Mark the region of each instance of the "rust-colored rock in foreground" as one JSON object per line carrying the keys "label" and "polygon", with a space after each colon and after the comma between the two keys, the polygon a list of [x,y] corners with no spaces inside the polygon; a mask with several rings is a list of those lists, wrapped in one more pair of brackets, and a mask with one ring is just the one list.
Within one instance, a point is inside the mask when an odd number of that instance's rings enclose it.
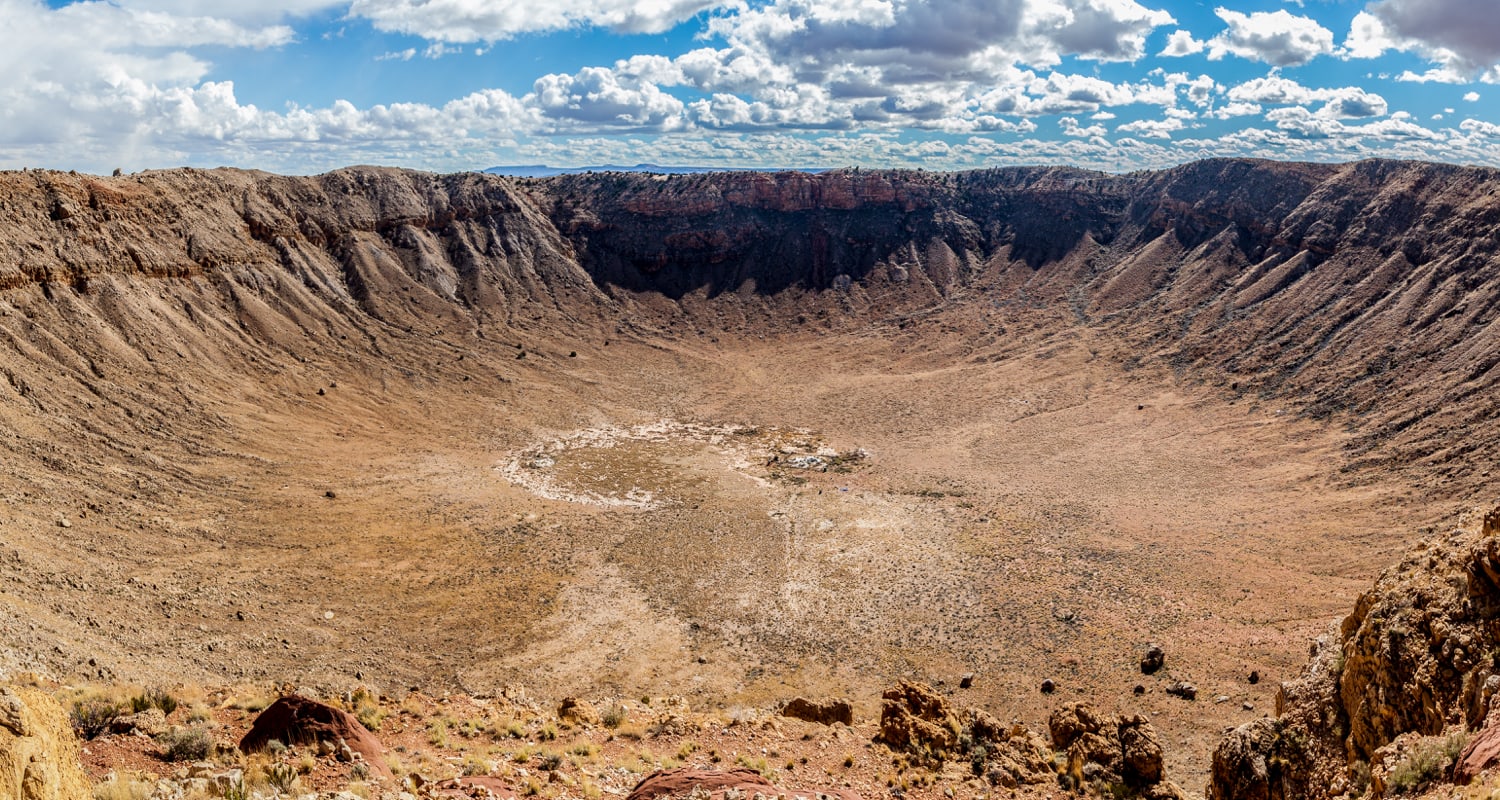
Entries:
{"label": "rust-colored rock in foreground", "polygon": [[359,758],[372,772],[389,778],[392,774],[385,762],[385,749],[377,738],[352,715],[340,709],[297,695],[287,695],[274,702],[261,713],[239,744],[240,750],[246,753],[260,752],[273,740],[289,745],[306,745],[325,742],[333,746],[336,754],[343,748],[348,748],[348,759]]}
{"label": "rust-colored rock in foreground", "polygon": [[700,797],[704,794],[717,800],[732,798],[751,800],[758,795],[767,798],[783,797],[789,800],[861,800],[860,794],[846,790],[830,788],[804,790],[780,788],[766,779],[756,771],[744,768],[725,770],[708,770],[687,768],[653,772],[635,786],[625,800],[681,800],[690,796]]}

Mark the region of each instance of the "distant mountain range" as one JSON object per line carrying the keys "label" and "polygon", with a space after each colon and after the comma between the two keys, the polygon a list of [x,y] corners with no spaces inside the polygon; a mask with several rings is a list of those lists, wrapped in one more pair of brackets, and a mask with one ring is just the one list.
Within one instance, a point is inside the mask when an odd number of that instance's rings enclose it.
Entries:
{"label": "distant mountain range", "polygon": [[[758,171],[747,168],[739,168],[692,166],[666,166],[644,163],[632,166],[610,165],[587,166],[570,168],[541,165],[529,165],[495,166],[482,171],[486,173],[515,177],[547,177],[594,172],[615,172],[665,174],[695,174],[721,172],[735,172]],[[827,171],[823,169],[797,169],[789,171],[805,172],[814,174]]]}

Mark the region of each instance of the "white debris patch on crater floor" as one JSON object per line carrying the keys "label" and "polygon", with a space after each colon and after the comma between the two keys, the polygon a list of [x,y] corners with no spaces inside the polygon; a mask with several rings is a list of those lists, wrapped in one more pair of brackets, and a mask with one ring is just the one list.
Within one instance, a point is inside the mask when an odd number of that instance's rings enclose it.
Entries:
{"label": "white debris patch on crater floor", "polygon": [[705,463],[722,472],[734,472],[767,489],[783,482],[800,482],[796,472],[849,472],[870,457],[864,449],[836,450],[811,431],[661,420],[631,427],[601,426],[577,430],[515,450],[495,468],[505,479],[539,497],[612,509],[657,510],[678,502],[695,485],[705,482]]}

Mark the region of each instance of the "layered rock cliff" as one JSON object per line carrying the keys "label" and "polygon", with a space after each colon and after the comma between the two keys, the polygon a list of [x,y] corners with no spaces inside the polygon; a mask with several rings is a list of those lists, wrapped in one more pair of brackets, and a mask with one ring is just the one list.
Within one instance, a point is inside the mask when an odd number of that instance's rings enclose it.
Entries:
{"label": "layered rock cliff", "polygon": [[956,174],[840,172],[823,175],[574,176],[526,185],[598,284],[670,297],[837,292],[849,296],[845,306],[875,313],[925,304],[990,303],[1008,308],[1049,307],[1120,336],[1128,360],[1153,359],[1239,394],[1299,399],[1316,415],[1342,414],[1365,433],[1352,457],[1399,465],[1415,462],[1434,468],[1434,481],[1472,482],[1483,469],[1467,457],[1500,434],[1493,389],[1500,360],[1500,279],[1495,253],[1500,236],[1500,174],[1492,170],[1382,161],[1333,166],[1229,160],[1201,162],[1162,172],[1115,176],[1064,169],[1009,169]]}
{"label": "layered rock cliff", "polygon": [[[1115,336],[1122,361],[1157,361],[1231,392],[1296,400],[1310,414],[1339,414],[1362,433],[1350,463],[1416,464],[1453,490],[1485,479],[1472,455],[1500,437],[1495,386],[1500,362],[1499,173],[1492,170],[1382,160],[1335,166],[1220,159],[1124,177],[1052,167],[955,173],[859,172],[660,176],[607,173],[524,181],[474,174],[443,176],[364,167],[304,179],[228,170],[177,170],[111,178],[33,171],[0,175],[0,281],[6,306],[0,328],[11,348],[1,364],[13,393],[32,396],[62,368],[89,383],[105,372],[149,373],[151,359],[194,349],[220,362],[314,348],[379,353],[414,333],[455,341],[484,336],[485,327],[564,323],[630,325],[689,314],[705,325],[723,324],[722,307],[733,306],[740,328],[795,330],[808,307],[839,324],[977,302],[1013,315],[1043,310],[1066,324],[1087,324]],[[37,375],[26,366],[41,354],[54,363]],[[143,314],[141,289],[162,306]]]}

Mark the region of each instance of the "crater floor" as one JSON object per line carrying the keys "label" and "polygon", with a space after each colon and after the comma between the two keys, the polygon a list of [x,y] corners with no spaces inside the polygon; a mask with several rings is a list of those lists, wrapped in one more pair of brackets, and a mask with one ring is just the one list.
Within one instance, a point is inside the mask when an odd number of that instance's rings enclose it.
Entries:
{"label": "crater floor", "polygon": [[[880,689],[905,676],[942,684],[962,702],[1039,727],[1062,700],[1087,698],[1110,711],[1147,712],[1167,737],[1171,775],[1197,787],[1221,728],[1272,711],[1276,685],[1406,543],[1386,533],[1423,520],[1408,508],[1412,490],[1383,475],[1342,471],[1344,433],[1271,404],[1222,396],[1150,369],[1124,370],[1119,355],[1081,329],[1041,332],[976,349],[980,336],[959,317],[943,329],[848,332],[715,343],[698,339],[547,344],[579,355],[542,363],[511,384],[405,390],[346,373],[313,404],[259,403],[248,389],[245,413],[228,416],[224,455],[182,465],[192,476],[164,503],[142,499],[72,521],[63,538],[49,507],[30,497],[7,528],[28,553],[51,553],[10,571],[49,593],[57,613],[37,629],[12,608],[0,620],[18,652],[48,652],[78,676],[221,683],[284,681],[310,685],[491,692],[515,684],[538,696],[680,694],[699,707],[767,706],[797,695],[847,695],[873,717]],[[1166,648],[1167,669],[1144,677],[1136,664],[1149,641]],[[1165,695],[1164,686],[1181,679],[1198,686],[1196,703]],[[44,501],[67,509],[67,494]]]}

